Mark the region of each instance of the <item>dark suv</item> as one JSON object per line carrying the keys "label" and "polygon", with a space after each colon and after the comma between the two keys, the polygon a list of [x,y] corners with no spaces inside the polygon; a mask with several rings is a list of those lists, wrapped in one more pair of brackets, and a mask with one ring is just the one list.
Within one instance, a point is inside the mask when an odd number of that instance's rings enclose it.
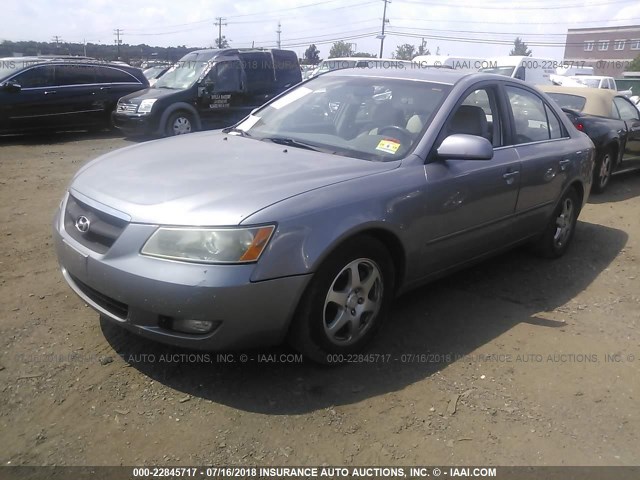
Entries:
{"label": "dark suv", "polygon": [[270,49],[218,49],[193,51],[174,64],[150,89],[126,96],[119,101],[117,109],[112,116],[113,124],[127,134],[178,135],[205,128],[220,128],[234,124],[256,108],[288,88],[300,82],[302,78],[297,56],[293,51]]}
{"label": "dark suv", "polygon": [[118,99],[123,96],[147,87],[150,85],[140,69],[120,64],[113,64],[83,57],[12,57],[0,59],[0,133],[13,133],[47,129],[84,128],[96,128],[109,126],[111,112],[115,109]]}

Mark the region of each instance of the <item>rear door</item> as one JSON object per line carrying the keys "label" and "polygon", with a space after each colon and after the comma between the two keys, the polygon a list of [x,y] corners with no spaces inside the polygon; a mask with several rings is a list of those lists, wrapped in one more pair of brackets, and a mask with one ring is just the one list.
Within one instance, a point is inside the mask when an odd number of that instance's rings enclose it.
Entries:
{"label": "rear door", "polygon": [[96,83],[96,67],[92,65],[80,64],[60,64],[55,66],[56,84],[56,92],[53,100],[57,106],[58,121],[60,125],[69,126],[83,126],[96,123],[99,119],[102,109],[99,101],[98,90]]}
{"label": "rear door", "polygon": [[572,147],[571,138],[553,110],[536,92],[520,86],[508,85],[505,88],[513,128],[508,143],[514,147],[521,162],[521,186],[516,208],[518,219],[516,226],[520,237],[541,231],[550,217],[551,213],[563,190],[571,170],[577,168],[578,154]]}

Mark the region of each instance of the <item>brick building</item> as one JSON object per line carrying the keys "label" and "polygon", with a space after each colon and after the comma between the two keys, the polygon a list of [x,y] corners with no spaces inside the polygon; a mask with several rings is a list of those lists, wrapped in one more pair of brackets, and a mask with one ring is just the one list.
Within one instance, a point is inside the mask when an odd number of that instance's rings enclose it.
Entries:
{"label": "brick building", "polygon": [[595,75],[604,75],[620,77],[633,59],[640,55],[640,25],[633,26],[590,28],[568,29],[564,57],[565,61],[584,66],[593,66]]}

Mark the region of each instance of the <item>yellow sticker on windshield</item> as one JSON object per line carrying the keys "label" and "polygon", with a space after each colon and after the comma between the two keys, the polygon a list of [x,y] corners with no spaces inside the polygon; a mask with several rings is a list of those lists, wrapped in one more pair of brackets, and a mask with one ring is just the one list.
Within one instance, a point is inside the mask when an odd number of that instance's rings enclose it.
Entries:
{"label": "yellow sticker on windshield", "polygon": [[400,143],[396,142],[397,141],[385,139],[380,141],[377,146],[376,149],[384,152],[387,153],[395,154],[399,148],[400,147]]}

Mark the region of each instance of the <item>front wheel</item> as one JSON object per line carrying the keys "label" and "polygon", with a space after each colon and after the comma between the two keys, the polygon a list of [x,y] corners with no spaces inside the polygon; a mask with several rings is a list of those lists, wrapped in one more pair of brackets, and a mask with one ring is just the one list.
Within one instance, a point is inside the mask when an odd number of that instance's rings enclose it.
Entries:
{"label": "front wheel", "polygon": [[394,291],[394,269],[392,260],[384,245],[371,237],[359,237],[349,241],[338,248],[320,267],[314,276],[301,301],[289,333],[289,343],[308,358],[319,363],[329,363],[329,354],[346,354],[358,352],[366,346],[373,337],[387,315]]}
{"label": "front wheel", "polygon": [[609,183],[613,169],[614,157],[611,149],[607,149],[600,154],[596,160],[594,168],[594,175],[592,188],[592,192],[597,194],[603,192]]}
{"label": "front wheel", "polygon": [[179,111],[169,115],[165,129],[166,136],[172,136],[186,134],[190,133],[196,130],[193,115],[187,112]]}
{"label": "front wheel", "polygon": [[549,223],[537,243],[536,248],[539,254],[547,258],[558,258],[564,254],[572,241],[581,205],[578,194],[574,188],[570,188],[562,197]]}

